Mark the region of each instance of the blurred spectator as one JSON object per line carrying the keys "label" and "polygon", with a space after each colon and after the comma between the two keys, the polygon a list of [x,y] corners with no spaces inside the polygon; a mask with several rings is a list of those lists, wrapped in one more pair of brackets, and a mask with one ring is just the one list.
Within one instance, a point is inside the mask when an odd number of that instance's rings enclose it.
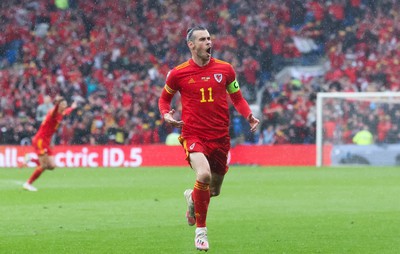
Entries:
{"label": "blurred spectator", "polygon": [[118,144],[120,145],[125,144],[127,136],[127,133],[123,130],[125,129],[120,128],[117,124],[113,124],[108,128],[107,133],[108,140],[108,144]]}
{"label": "blurred spectator", "polygon": [[396,124],[391,125],[391,129],[387,132],[385,139],[385,143],[392,144],[399,144],[400,142],[400,134],[397,122]]}
{"label": "blurred spectator", "polygon": [[261,126],[259,144],[268,145],[273,145],[275,142],[275,133],[274,126],[270,124],[270,125],[265,126]]}
{"label": "blurred spectator", "polygon": [[89,144],[90,142],[90,130],[88,124],[87,118],[85,118],[80,120],[79,120],[72,126],[73,130],[73,135],[71,143],[72,145],[76,145]]}
{"label": "blurred spectator", "polygon": [[369,145],[374,143],[374,139],[372,133],[368,130],[368,126],[364,125],[363,124],[363,128],[355,134],[355,135],[352,140],[353,140],[353,143],[359,145]]}
{"label": "blurred spectator", "polygon": [[174,129],[171,133],[167,135],[166,139],[165,144],[168,145],[172,146],[181,145],[178,138],[179,138],[180,134],[180,133],[179,129],[174,128]]}
{"label": "blurred spectator", "polygon": [[36,119],[36,124],[40,125],[41,123],[44,119],[48,111],[54,106],[52,102],[52,100],[50,96],[46,95],[43,99],[43,103],[38,106],[36,110],[36,116],[35,121]]}

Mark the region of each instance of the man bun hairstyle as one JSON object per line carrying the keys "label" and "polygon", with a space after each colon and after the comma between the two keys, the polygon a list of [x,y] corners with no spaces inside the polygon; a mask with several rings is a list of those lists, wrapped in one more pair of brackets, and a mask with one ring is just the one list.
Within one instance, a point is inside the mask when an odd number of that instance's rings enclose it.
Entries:
{"label": "man bun hairstyle", "polygon": [[187,30],[187,34],[186,39],[187,43],[189,41],[193,41],[193,32],[196,31],[201,31],[208,30],[205,27],[201,26],[195,26],[191,28],[188,28]]}

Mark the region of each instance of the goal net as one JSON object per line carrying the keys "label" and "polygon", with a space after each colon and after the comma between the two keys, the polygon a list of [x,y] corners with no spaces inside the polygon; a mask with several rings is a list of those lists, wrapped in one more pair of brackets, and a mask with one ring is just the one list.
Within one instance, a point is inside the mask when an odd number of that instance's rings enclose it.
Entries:
{"label": "goal net", "polygon": [[324,166],[355,165],[392,166],[400,165],[400,133],[399,129],[400,119],[400,92],[368,92],[366,93],[318,93],[316,109],[317,110],[316,137],[316,163],[317,167]]}

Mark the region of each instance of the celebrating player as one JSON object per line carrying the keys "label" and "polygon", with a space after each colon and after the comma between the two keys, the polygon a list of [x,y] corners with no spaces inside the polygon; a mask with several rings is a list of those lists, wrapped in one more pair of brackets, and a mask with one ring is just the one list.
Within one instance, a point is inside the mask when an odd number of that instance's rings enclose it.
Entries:
{"label": "celebrating player", "polygon": [[52,170],[55,168],[55,164],[54,159],[52,155],[51,142],[52,137],[58,128],[60,123],[65,115],[69,115],[77,106],[77,104],[75,101],[69,108],[66,101],[63,97],[57,96],[54,102],[55,106],[48,112],[45,118],[41,124],[38,131],[32,140],[32,144],[38,157],[38,161],[35,161],[38,165],[28,180],[23,184],[23,188],[29,191],[37,191],[37,189],[31,184],[40,177],[44,170]]}
{"label": "celebrating player", "polygon": [[[193,190],[189,189],[184,192],[188,207],[186,214],[189,226],[196,224],[195,237],[195,247],[199,250],[209,250],[209,245],[207,235],[206,220],[210,197],[219,196],[224,176],[228,172],[227,158],[230,147],[229,124],[228,93],[235,108],[250,123],[250,130],[254,133],[260,121],[254,117],[247,102],[243,97],[233,67],[228,63],[211,57],[212,44],[210,34],[206,28],[198,26],[188,30],[186,40],[191,53],[191,59],[177,66],[168,73],[165,86],[159,99],[159,109],[165,121],[173,126],[183,128],[179,139],[186,153],[188,162],[197,175]],[[177,120],[173,117],[175,110],[170,107],[171,101],[178,90],[181,94],[182,110],[182,120]]]}

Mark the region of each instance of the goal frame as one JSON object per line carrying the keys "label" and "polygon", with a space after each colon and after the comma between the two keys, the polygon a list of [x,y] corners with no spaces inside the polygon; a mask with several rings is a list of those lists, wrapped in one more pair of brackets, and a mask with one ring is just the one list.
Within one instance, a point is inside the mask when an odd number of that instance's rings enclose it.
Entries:
{"label": "goal frame", "polygon": [[324,93],[322,92],[317,93],[316,108],[316,163],[316,167],[322,167],[323,159],[323,114],[322,116],[323,108],[323,103],[324,99],[335,98],[341,99],[348,98],[353,98],[357,99],[364,98],[387,97],[400,97],[400,92],[356,92],[352,93],[346,92],[328,92]]}

